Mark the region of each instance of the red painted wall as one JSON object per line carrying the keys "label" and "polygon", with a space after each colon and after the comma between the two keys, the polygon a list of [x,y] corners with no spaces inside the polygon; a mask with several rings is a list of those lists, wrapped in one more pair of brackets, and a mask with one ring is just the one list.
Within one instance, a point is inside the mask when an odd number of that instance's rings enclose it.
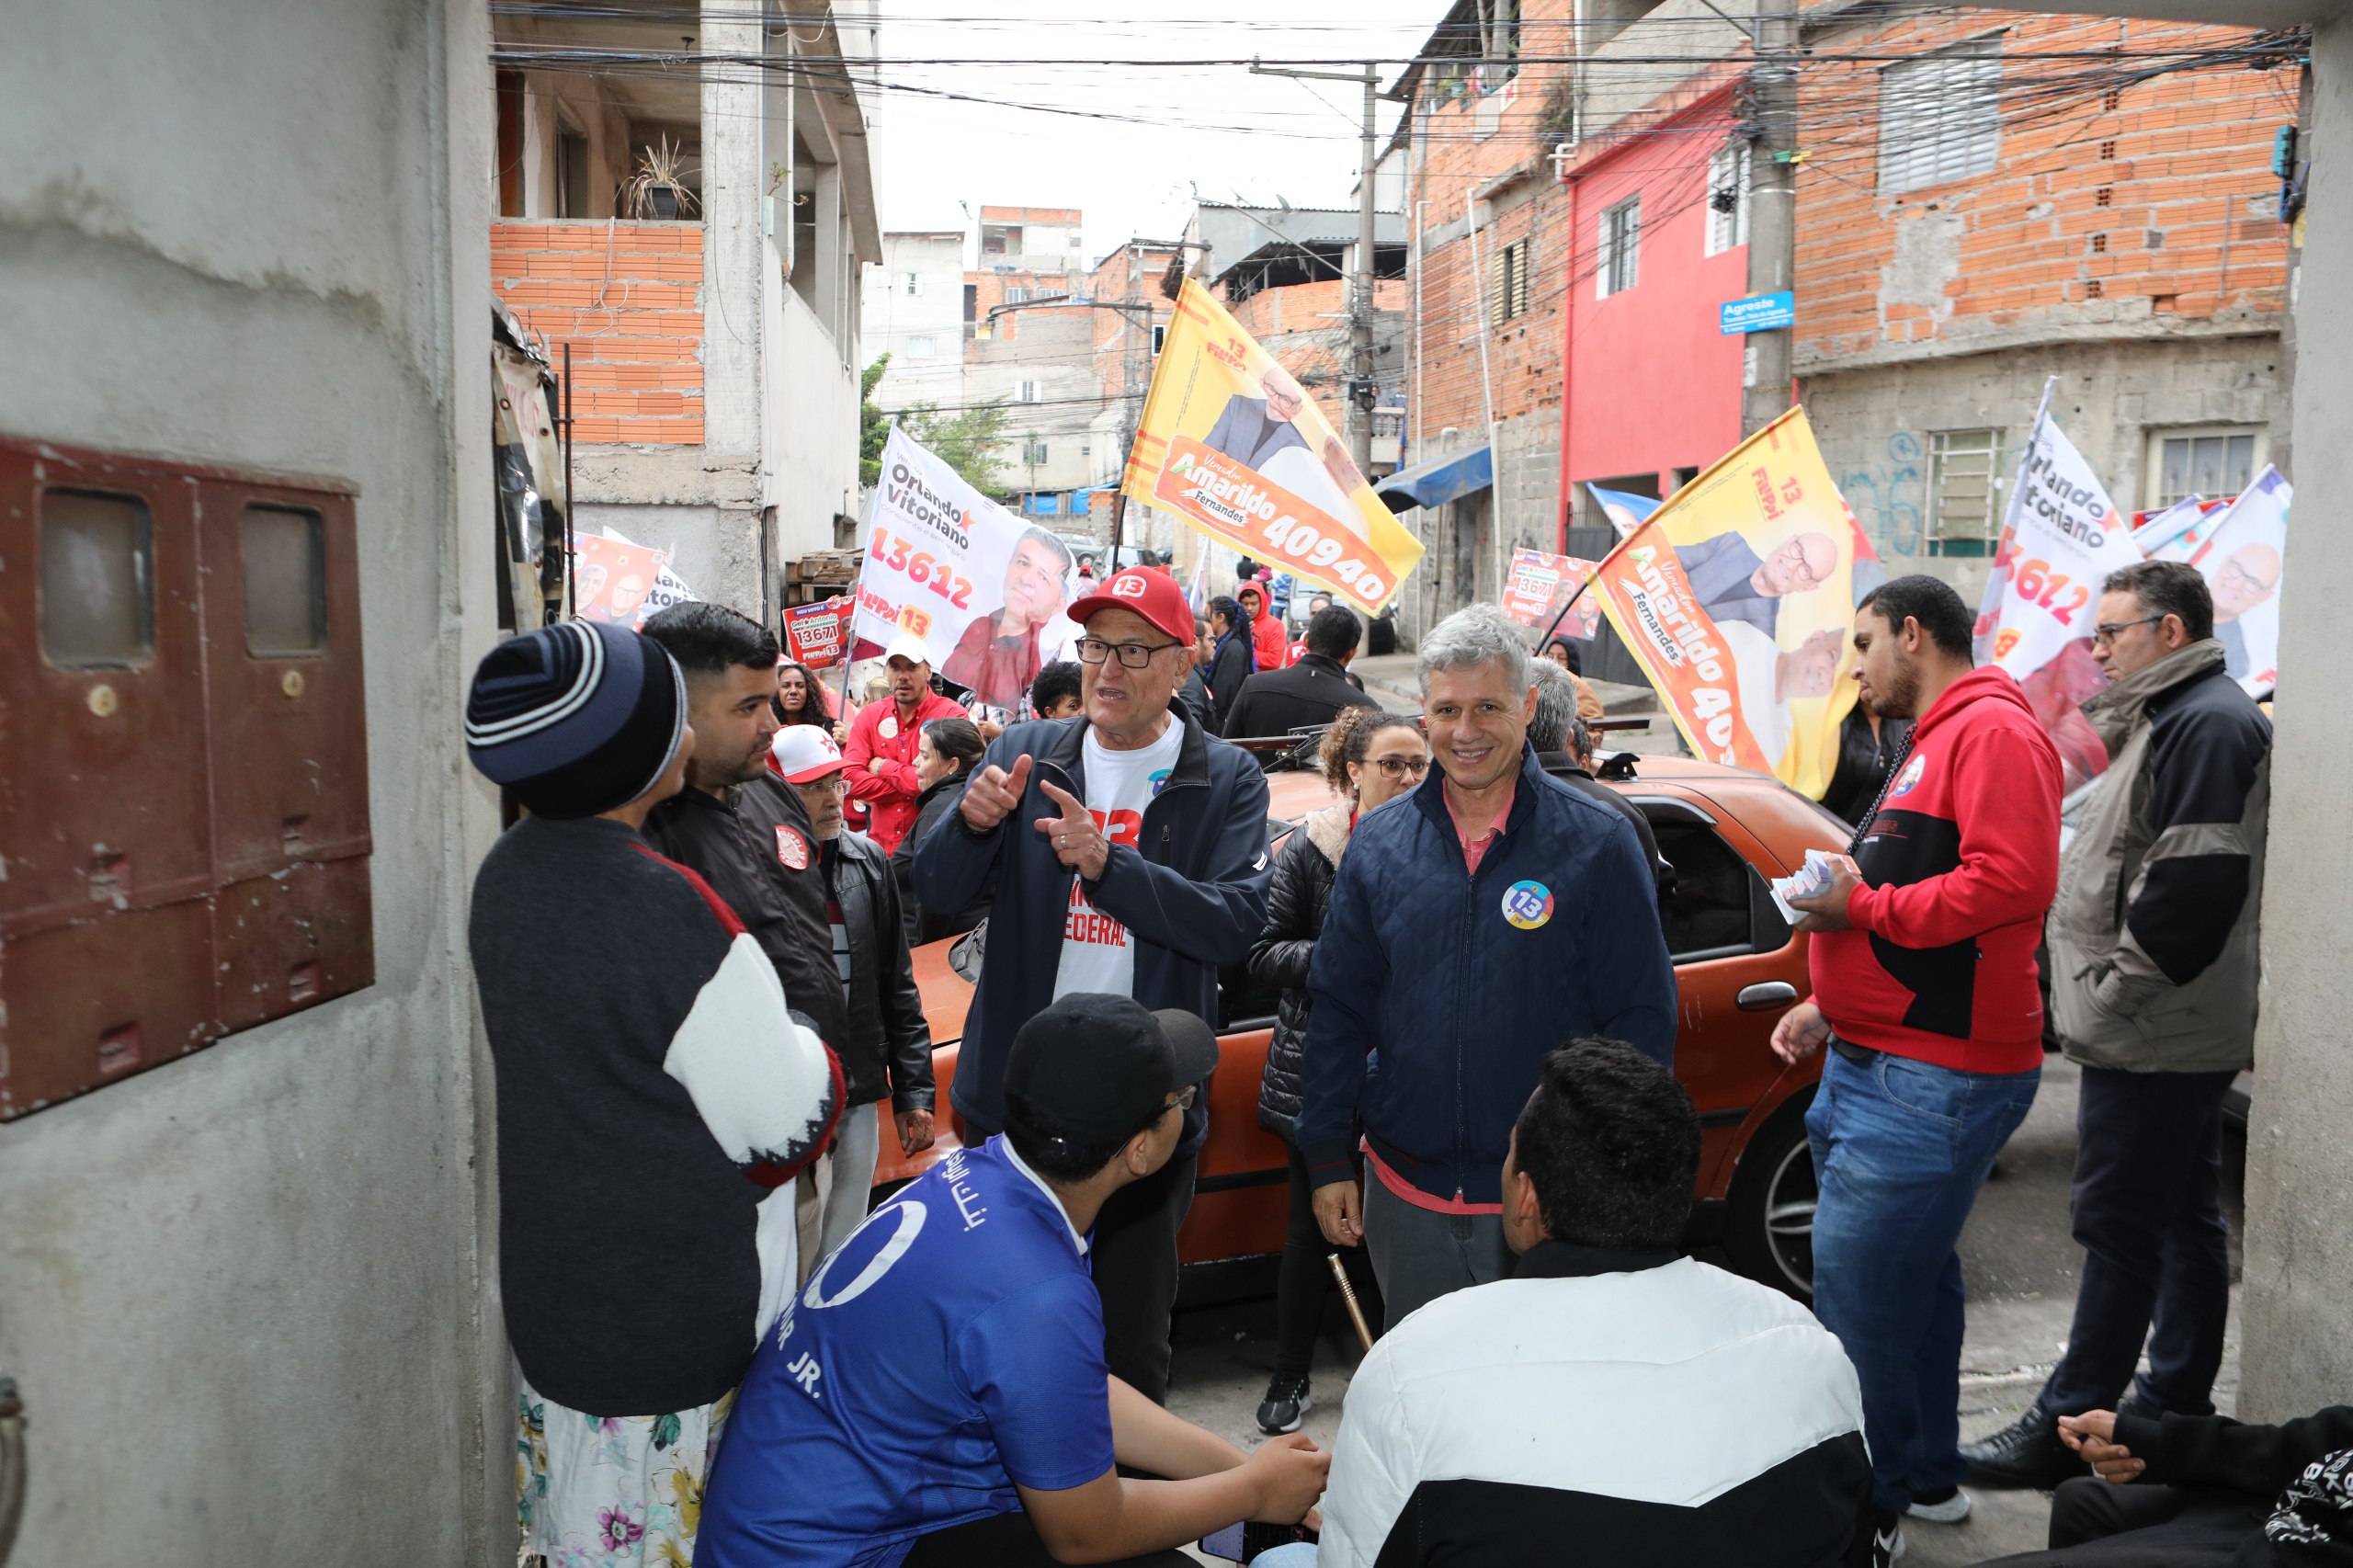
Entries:
{"label": "red painted wall", "polygon": [[[1574,232],[1568,256],[1563,479],[1569,483],[1656,472],[1665,494],[1677,468],[1705,468],[1737,442],[1740,435],[1744,338],[1719,330],[1719,305],[1747,294],[1745,245],[1706,256],[1708,159],[1733,127],[1725,99],[1720,96],[1607,152],[1571,176]],[[1637,282],[1631,290],[1597,299],[1600,220],[1604,210],[1639,193],[1643,202]]]}

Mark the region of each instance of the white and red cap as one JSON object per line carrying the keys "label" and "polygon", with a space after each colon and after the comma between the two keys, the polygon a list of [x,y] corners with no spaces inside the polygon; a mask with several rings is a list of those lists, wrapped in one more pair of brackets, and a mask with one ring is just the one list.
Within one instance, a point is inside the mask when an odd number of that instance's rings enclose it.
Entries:
{"label": "white and red cap", "polygon": [[795,725],[779,729],[770,744],[770,767],[789,783],[798,785],[815,781],[845,768],[845,761],[828,729],[818,725]]}
{"label": "white and red cap", "polygon": [[1130,610],[1171,637],[1190,644],[1194,638],[1194,616],[1182,592],[1171,576],[1160,572],[1140,567],[1123,570],[1104,582],[1096,591],[1070,605],[1069,618],[1083,626],[1095,614],[1112,608]]}

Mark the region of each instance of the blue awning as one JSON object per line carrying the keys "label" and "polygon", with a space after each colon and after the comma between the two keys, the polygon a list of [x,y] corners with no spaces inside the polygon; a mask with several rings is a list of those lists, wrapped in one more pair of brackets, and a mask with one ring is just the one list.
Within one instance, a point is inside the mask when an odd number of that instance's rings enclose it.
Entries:
{"label": "blue awning", "polygon": [[1477,448],[1428,460],[1378,481],[1374,488],[1379,498],[1393,511],[1440,505],[1493,484],[1492,447],[1483,444]]}

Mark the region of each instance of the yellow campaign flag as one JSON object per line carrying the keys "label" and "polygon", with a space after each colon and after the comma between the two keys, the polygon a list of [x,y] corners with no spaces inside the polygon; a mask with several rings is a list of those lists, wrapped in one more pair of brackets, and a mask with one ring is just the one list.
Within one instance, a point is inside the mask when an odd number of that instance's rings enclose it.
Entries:
{"label": "yellow campaign flag", "polygon": [[1674,494],[1601,566],[1593,585],[1603,609],[1698,756],[1771,773],[1803,794],[1821,799],[1836,767],[1840,725],[1857,699],[1851,632],[1859,529],[1825,467],[1802,409],[1792,408]]}
{"label": "yellow campaign flag", "polygon": [[1174,513],[1213,540],[1322,586],[1369,613],[1378,613],[1419,561],[1424,548],[1376,496],[1337,433],[1297,382],[1197,282],[1185,282],[1157,363],[1121,485],[1128,497]]}

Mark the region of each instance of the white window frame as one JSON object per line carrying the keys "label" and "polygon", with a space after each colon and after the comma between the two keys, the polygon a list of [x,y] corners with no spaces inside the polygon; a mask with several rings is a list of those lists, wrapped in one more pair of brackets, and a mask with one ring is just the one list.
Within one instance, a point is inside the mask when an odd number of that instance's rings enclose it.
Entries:
{"label": "white window frame", "polygon": [[1885,197],[1971,177],[1992,170],[1998,160],[2000,144],[2001,39],[1999,33],[1967,40],[1880,68],[1878,194]]}
{"label": "white window frame", "polygon": [[1005,288],[1003,295],[1003,302],[1008,304],[1027,302],[1030,296],[1029,287],[1009,285]]}
{"label": "white window frame", "polygon": [[[2158,510],[2187,494],[2199,494],[2206,500],[2231,500],[2268,461],[2268,426],[2235,423],[2193,426],[2154,427],[2148,428],[2143,485],[2143,505],[2149,511]],[[2225,457],[2224,494],[2211,494],[2194,489],[2173,494],[2165,486],[2164,470],[2165,448],[2167,442],[2217,437],[2252,437],[2251,454],[2245,477],[2233,484]],[[2194,472],[2187,477],[2194,482]]]}
{"label": "white window frame", "polygon": [[[1748,244],[1751,176],[1751,151],[1745,142],[1731,142],[1717,149],[1711,158],[1709,167],[1704,255],[1711,256]],[[1713,198],[1728,188],[1736,193],[1732,212],[1718,211]]]}
{"label": "white window frame", "polygon": [[1156,322],[1152,324],[1151,333],[1151,354],[1155,357],[1162,353],[1169,325],[1167,322]]}
{"label": "white window frame", "polygon": [[937,339],[933,335],[912,335],[908,340],[907,355],[910,359],[920,360],[929,360],[938,358]]}
{"label": "white window frame", "polygon": [[1022,380],[1015,382],[1014,398],[1015,403],[1035,404],[1044,402],[1042,381],[1031,380]]}
{"label": "white window frame", "polygon": [[922,293],[921,283],[921,273],[913,271],[902,273],[903,291],[907,296],[918,296]]}
{"label": "white window frame", "polygon": [[[1929,432],[1928,449],[1927,546],[1928,555],[1980,556],[1992,554],[2002,526],[2007,472],[2005,459],[2006,432],[2000,428],[1974,427]],[[1948,496],[1949,483],[1957,477],[1963,482],[1964,494],[1958,497]],[[1982,515],[1979,497],[1968,495],[1965,491],[1983,481]]]}
{"label": "white window frame", "polygon": [[1641,221],[1641,197],[1638,193],[1604,210],[1599,221],[1596,274],[1597,298],[1606,298],[1633,289],[1639,282]]}
{"label": "white window frame", "polygon": [[1024,437],[1022,461],[1025,466],[1043,466],[1049,464],[1048,445],[1045,440],[1033,437]]}

